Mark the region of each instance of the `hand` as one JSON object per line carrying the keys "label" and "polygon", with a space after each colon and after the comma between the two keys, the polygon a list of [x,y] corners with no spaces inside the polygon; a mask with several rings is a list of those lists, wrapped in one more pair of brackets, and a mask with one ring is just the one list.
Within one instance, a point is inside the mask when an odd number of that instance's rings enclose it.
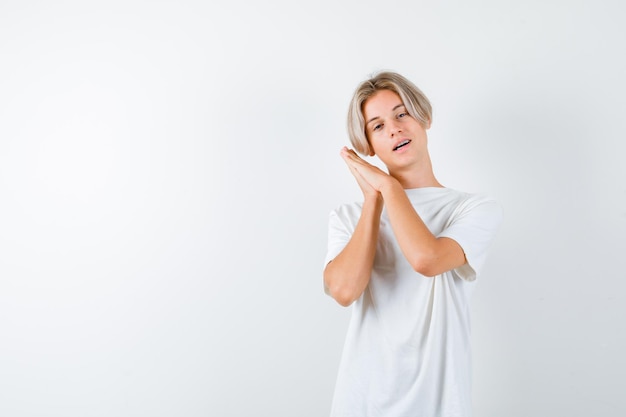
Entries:
{"label": "hand", "polygon": [[353,150],[343,147],[340,153],[360,187],[366,197],[370,196],[373,197],[380,197],[380,192],[383,187],[391,178],[388,174],[360,158]]}

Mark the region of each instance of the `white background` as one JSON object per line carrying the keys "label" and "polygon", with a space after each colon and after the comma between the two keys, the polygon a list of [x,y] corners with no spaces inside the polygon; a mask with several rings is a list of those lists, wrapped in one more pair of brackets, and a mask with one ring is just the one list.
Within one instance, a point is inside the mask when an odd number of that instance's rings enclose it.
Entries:
{"label": "white background", "polygon": [[624,234],[626,230],[626,117],[625,11],[621,1],[310,1],[251,1],[219,3],[196,1],[1,1],[0,8],[0,416],[324,416],[328,413],[349,312],[323,294],[321,271],[326,248],[327,215],[333,207],[362,197],[337,152],[346,143],[345,116],[350,95],[358,83],[379,69],[397,70],[419,85],[434,103],[434,120],[429,135],[435,173],[445,186],[495,196],[506,214],[473,300],[474,406],[476,417],[623,416],[626,412],[623,378],[626,371]]}

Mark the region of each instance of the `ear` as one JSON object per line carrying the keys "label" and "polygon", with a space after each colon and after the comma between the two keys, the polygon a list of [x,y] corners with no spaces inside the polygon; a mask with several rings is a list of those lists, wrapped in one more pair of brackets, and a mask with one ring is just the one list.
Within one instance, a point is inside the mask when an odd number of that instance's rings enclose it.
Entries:
{"label": "ear", "polygon": [[431,125],[431,121],[430,118],[427,122],[427,123],[425,127],[426,131],[428,129],[430,129]]}
{"label": "ear", "polygon": [[375,156],[375,152],[373,150],[371,146],[368,148],[370,148],[369,155],[371,157]]}

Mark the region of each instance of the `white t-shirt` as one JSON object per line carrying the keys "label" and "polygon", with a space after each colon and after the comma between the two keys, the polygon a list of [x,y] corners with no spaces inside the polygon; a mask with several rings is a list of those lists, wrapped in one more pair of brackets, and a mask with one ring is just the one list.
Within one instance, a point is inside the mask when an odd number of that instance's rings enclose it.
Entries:
{"label": "white t-shirt", "polygon": [[[469,194],[446,188],[427,187],[405,190],[416,211],[434,236],[453,238],[465,252],[467,264],[432,278],[426,277],[414,271],[403,255],[392,230],[386,210],[382,212],[374,265],[369,284],[359,299],[352,304],[352,313],[336,384],[331,417],[466,417],[471,415],[471,368],[469,299],[484,262],[487,250],[502,219],[502,210],[495,201],[484,196]],[[330,213],[328,250],[325,265],[337,256],[348,242],[360,217],[362,204],[354,203],[341,206]]]}

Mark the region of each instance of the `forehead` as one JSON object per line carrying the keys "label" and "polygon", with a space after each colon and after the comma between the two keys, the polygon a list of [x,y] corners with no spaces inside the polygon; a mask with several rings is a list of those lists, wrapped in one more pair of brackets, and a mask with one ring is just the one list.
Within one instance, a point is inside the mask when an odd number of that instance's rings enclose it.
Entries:
{"label": "forehead", "polygon": [[379,90],[366,100],[363,105],[363,116],[366,121],[376,117],[380,117],[389,112],[393,111],[396,106],[404,104],[398,94],[390,90]]}

